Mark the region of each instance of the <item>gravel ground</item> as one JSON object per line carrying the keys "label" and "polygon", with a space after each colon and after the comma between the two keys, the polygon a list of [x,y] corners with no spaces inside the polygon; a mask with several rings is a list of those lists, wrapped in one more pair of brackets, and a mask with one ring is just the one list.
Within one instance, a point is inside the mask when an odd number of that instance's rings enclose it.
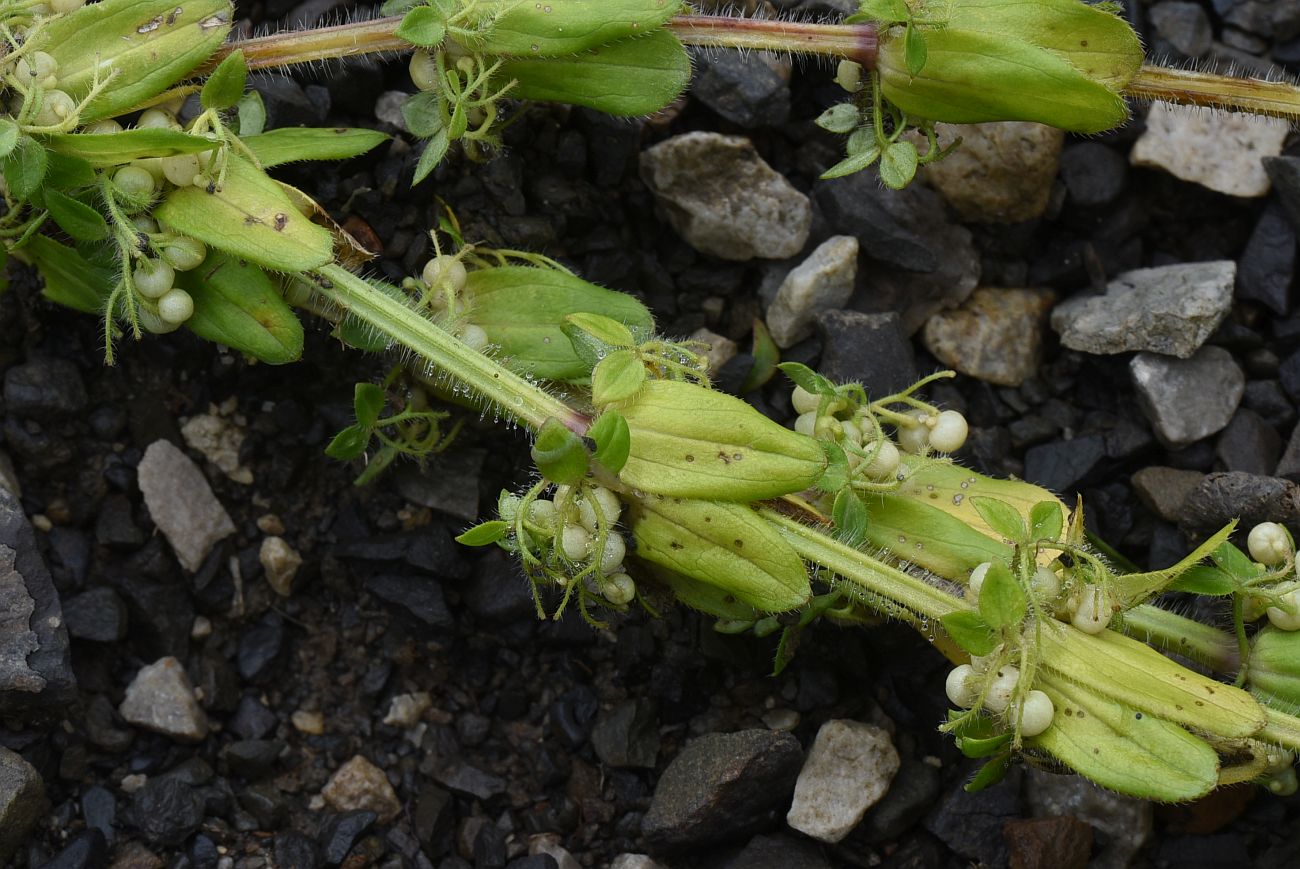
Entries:
{"label": "gravel ground", "polygon": [[[303,361],[289,368],[258,367],[180,333],[123,347],[118,367],[102,366],[96,323],[43,303],[30,275],[16,268],[0,301],[2,401],[0,508],[0,828],[0,849],[16,867],[169,869],[559,867],[1085,866],[1294,866],[1298,801],[1239,786],[1190,806],[1156,807],[1103,793],[1073,778],[1020,768],[990,792],[964,794],[971,767],[934,729],[944,712],[944,660],[901,626],[809,631],[787,671],[770,677],[774,640],[720,635],[693,612],[632,613],[597,631],[575,618],[539,623],[526,584],[500,553],[460,550],[450,538],[528,474],[524,439],[471,416],[455,447],[424,469],[404,464],[363,490],[322,448],[349,420],[353,383],[382,377],[387,361],[346,351],[314,324]],[[376,154],[327,169],[289,167],[283,177],[308,189],[357,235],[383,244],[376,268],[395,278],[420,269],[439,196],[458,212],[467,238],[545,252],[650,304],[666,334],[713,333],[720,385],[736,390],[747,372],[753,319],[764,316],[788,358],[888,391],[943,366],[962,372],[930,395],[967,413],[973,432],[962,461],[1082,495],[1100,534],[1138,564],[1168,565],[1229,516],[1280,520],[1300,532],[1300,321],[1292,306],[1300,191],[1300,151],[1279,126],[1157,112],[1112,135],[1078,140],[1021,124],[967,130],[965,149],[905,193],[884,192],[872,174],[819,183],[839,146],[810,122],[838,97],[828,71],[749,55],[700,57],[695,95],[659,117],[631,123],[558,107],[530,107],[491,163],[451,160],[415,190],[407,182],[417,153],[392,125],[392,92],[410,89],[401,65],[259,79],[272,124],[377,124],[399,136]],[[1133,10],[1151,49],[1165,57],[1300,65],[1300,4],[1167,1]],[[313,20],[333,5],[254,7],[251,21]],[[774,383],[748,397],[773,416],[789,420],[788,386]]]}

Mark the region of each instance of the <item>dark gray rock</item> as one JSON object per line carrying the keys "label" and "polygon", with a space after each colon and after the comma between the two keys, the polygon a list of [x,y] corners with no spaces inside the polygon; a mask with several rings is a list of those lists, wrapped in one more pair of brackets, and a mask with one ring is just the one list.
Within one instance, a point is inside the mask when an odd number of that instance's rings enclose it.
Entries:
{"label": "dark gray rock", "polygon": [[1293,401],[1300,402],[1300,352],[1296,352],[1282,360],[1278,368],[1278,375],[1280,383],[1285,392]]}
{"label": "dark gray rock", "polygon": [[815,843],[781,834],[755,836],[736,857],[726,865],[726,869],[832,869],[832,864]]}
{"label": "dark gray rock", "polygon": [[5,862],[24,842],[28,834],[44,814],[45,804],[43,780],[37,770],[20,755],[0,746],[0,863]]}
{"label": "dark gray rock", "polygon": [[1240,407],[1229,424],[1220,434],[1216,444],[1216,455],[1226,470],[1247,472],[1251,474],[1267,476],[1273,473],[1278,463],[1282,448],[1281,440],[1276,430],[1252,410]]}
{"label": "dark gray rock", "polygon": [[503,624],[526,619],[530,622],[535,620],[535,605],[529,582],[522,575],[515,561],[504,552],[494,549],[476,562],[470,581],[461,590],[462,600],[475,617],[493,624]]}
{"label": "dark gray rock", "polygon": [[422,845],[427,849],[431,849],[434,842],[446,835],[451,828],[456,816],[455,800],[451,793],[431,783],[426,783],[421,788],[416,800],[412,821],[415,833]]}
{"label": "dark gray rock", "polygon": [[254,696],[244,695],[240,700],[235,712],[228,725],[228,729],[243,740],[259,740],[275,729],[278,723],[278,717]]}
{"label": "dark gray rock", "polygon": [[521,856],[506,864],[506,869],[559,869],[559,864],[550,854],[540,854]]}
{"label": "dark gray rock", "polygon": [[649,811],[643,819],[642,833],[657,849],[668,852],[739,838],[766,824],[772,813],[787,807],[804,757],[800,745],[791,734],[751,730],[725,734],[709,734],[690,742],[666,768],[657,785]]}
{"label": "dark gray rock", "polygon": [[552,726],[571,749],[577,749],[586,743],[594,726],[596,716],[599,710],[599,700],[594,690],[587,686],[580,684],[568,690],[550,706],[550,718]]}
{"label": "dark gray rock", "polygon": [[134,737],[131,731],[120,729],[116,726],[116,712],[110,701],[103,694],[95,694],[87,706],[83,722],[87,737],[91,744],[113,753],[124,751],[131,743]]}
{"label": "dark gray rock", "polygon": [[1021,814],[1020,790],[1023,772],[1018,768],[1012,768],[1001,782],[976,793],[968,793],[964,788],[964,781],[954,786],[935,810],[924,821],[926,829],[959,855],[989,866],[1004,866],[1008,864],[1009,854],[1002,832],[1003,823]]}
{"label": "dark gray rock", "polygon": [[109,852],[108,846],[102,833],[98,829],[85,829],[76,835],[49,861],[41,865],[39,869],[102,869],[107,863]]}
{"label": "dark gray rock", "polygon": [[473,766],[459,759],[455,759],[434,770],[434,779],[452,791],[481,800],[486,800],[505,792],[508,784],[504,779]]}
{"label": "dark gray rock", "polygon": [[635,698],[622,701],[609,710],[601,711],[591,736],[591,742],[597,754],[606,765],[618,768],[636,767],[653,769],[656,763],[660,745],[657,705],[652,699]]}
{"label": "dark gray rock", "polygon": [[365,579],[366,589],[378,598],[403,609],[428,626],[445,631],[453,631],[455,624],[446,603],[441,585],[435,578],[411,574],[379,574]]}
{"label": "dark gray rock", "polygon": [[815,184],[813,197],[834,232],[858,237],[864,259],[858,270],[858,291],[850,307],[869,312],[898,311],[904,333],[911,336],[937,311],[962,303],[977,285],[981,265],[969,229],[948,220],[941,196],[917,183],[899,192],[882,187],[873,173],[864,173]]}
{"label": "dark gray rock", "polygon": [[905,756],[899,770],[882,800],[871,808],[851,835],[854,839],[861,837],[871,844],[895,840],[909,829],[935,802],[941,787],[941,776],[939,770],[930,764]]}
{"label": "dark gray rock", "polygon": [[823,338],[823,350],[819,371],[834,382],[861,382],[871,398],[888,396],[909,386],[918,379],[913,348],[898,313],[888,312],[871,314],[845,310],[833,310],[820,314],[816,321]]}
{"label": "dark gray rock", "polygon": [[68,360],[48,358],[36,358],[24,364],[13,366],[5,373],[3,393],[6,412],[20,418],[46,420],[67,417],[84,410],[87,405],[87,395],[80,373],[75,365]]}
{"label": "dark gray rock", "polygon": [[133,795],[131,810],[132,819],[146,841],[153,846],[174,847],[181,844],[199,829],[204,817],[204,800],[195,789],[179,777],[165,775],[152,778]]}
{"label": "dark gray rock", "polygon": [[1217,346],[1204,346],[1188,360],[1141,352],[1130,361],[1130,373],[1140,406],[1161,442],[1171,447],[1185,446],[1221,431],[1229,422],[1236,411],[1244,391],[1245,378],[1241,369],[1229,352]]}
{"label": "dark gray rock", "polygon": [[1290,288],[1295,272],[1297,238],[1295,229],[1282,206],[1275,203],[1266,208],[1255,227],[1238,263],[1236,286],[1237,298],[1261,303],[1280,316],[1286,316],[1290,307]]}
{"label": "dark gray rock", "polygon": [[252,739],[233,742],[223,747],[221,754],[231,773],[248,780],[254,780],[264,777],[273,771],[277,760],[285,746],[283,742],[275,740]]}
{"label": "dark gray rock", "polygon": [[1115,150],[1098,142],[1083,142],[1066,147],[1060,158],[1060,175],[1074,204],[1088,207],[1105,205],[1115,200],[1122,192],[1127,180],[1127,161]]}
{"label": "dark gray rock", "polygon": [[791,97],[787,77],[774,69],[772,59],[756,53],[720,52],[698,63],[692,82],[691,95],[724,118],[746,129],[779,125],[787,121],[790,115]]}
{"label": "dark gray rock", "polygon": [[278,869],[315,869],[319,864],[319,855],[315,843],[301,832],[294,830],[282,832],[276,835],[274,845],[275,862]]}
{"label": "dark gray rock", "polygon": [[318,842],[323,862],[330,867],[342,864],[358,839],[374,825],[378,817],[375,812],[368,810],[354,810],[335,815],[324,824],[318,837]]}
{"label": "dark gray rock", "polygon": [[1209,50],[1213,36],[1211,24],[1205,11],[1199,4],[1182,0],[1167,0],[1154,5],[1150,11],[1151,20],[1160,36],[1181,53],[1189,57],[1199,57]]}
{"label": "dark gray rock", "polygon": [[94,785],[83,793],[80,800],[82,815],[87,827],[98,830],[110,848],[114,843],[116,836],[115,826],[117,818],[117,809],[116,800],[111,791],[99,785]]}
{"label": "dark gray rock", "polygon": [[1257,413],[1272,426],[1279,430],[1287,430],[1296,420],[1295,410],[1278,380],[1248,380],[1243,398],[1242,405]]}
{"label": "dark gray rock", "polygon": [[38,549],[34,532],[16,498],[6,489],[0,488],[0,708],[10,715],[29,715],[36,717],[52,714],[71,701],[75,694],[75,680],[70,663],[68,637],[56,589]]}
{"label": "dark gray rock", "polygon": [[193,598],[186,586],[174,581],[155,581],[133,571],[115,581],[114,586],[127,603],[132,627],[132,639],[154,655],[184,658],[188,655],[191,630],[195,615]]}
{"label": "dark gray rock", "polygon": [[504,832],[494,823],[485,823],[480,828],[473,842],[473,855],[476,869],[503,869],[507,860],[507,845]]}
{"label": "dark gray rock", "polygon": [[113,494],[103,500],[95,525],[95,539],[100,545],[123,550],[134,550],[143,545],[147,539],[143,530],[136,524],[130,500],[123,495]]}
{"label": "dark gray rock", "polygon": [[1300,230],[1300,157],[1292,156],[1263,157],[1263,165],[1273,185],[1273,188],[1291,221],[1293,229]]}
{"label": "dark gray rock", "polygon": [[273,612],[267,614],[256,624],[245,630],[240,637],[237,654],[237,663],[240,676],[246,681],[257,683],[265,682],[272,674],[275,662],[281,653],[285,642],[285,627],[283,619],[277,614]]}
{"label": "dark gray rock", "polygon": [[126,636],[128,624],[127,607],[121,598],[113,589],[101,586],[89,590],[66,601],[63,608],[68,631],[73,638],[103,643],[120,641]]}
{"label": "dark gray rock", "polygon": [[267,116],[267,129],[301,126],[317,126],[323,123],[328,106],[312,100],[300,84],[287,75],[262,72],[250,82],[262,97]]}
{"label": "dark gray rock", "polygon": [[1091,434],[1068,440],[1057,440],[1031,447],[1026,451],[1024,474],[1026,480],[1036,483],[1054,492],[1067,495],[1071,493],[1074,487],[1086,478],[1106,455],[1106,440],[1102,435]]}
{"label": "dark gray rock", "polygon": [[1241,519],[1241,528],[1248,529],[1261,522],[1274,520],[1295,528],[1300,515],[1300,486],[1286,479],[1236,472],[1209,474],[1187,497],[1182,506],[1179,524],[1194,539],[1217,531],[1233,519]]}

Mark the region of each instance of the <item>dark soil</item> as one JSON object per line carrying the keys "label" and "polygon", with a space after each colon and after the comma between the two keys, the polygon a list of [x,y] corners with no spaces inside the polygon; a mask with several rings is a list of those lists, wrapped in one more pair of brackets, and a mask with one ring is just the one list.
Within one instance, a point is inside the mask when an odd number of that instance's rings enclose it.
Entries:
{"label": "dark soil", "polygon": [[[64,603],[90,591],[124,611],[125,635],[71,641],[77,692],[73,705],[0,727],[0,744],[20,753],[43,777],[49,810],[12,860],[14,866],[204,869],[551,866],[553,857],[527,856],[547,834],[583,866],[607,866],[621,853],[650,853],[669,867],[1068,865],[1107,850],[1113,835],[1073,822],[1044,829],[1016,822],[1046,814],[1022,774],[973,799],[960,791],[974,769],[935,728],[944,713],[945,660],[908,629],[885,623],[867,630],[817,625],[781,676],[769,676],[776,639],[720,635],[699,615],[669,607],[658,620],[636,611],[597,631],[576,617],[539,622],[525,581],[500,553],[462,550],[450,541],[467,521],[409,500],[425,479],[467,474],[486,514],[500,490],[528,479],[525,439],[471,415],[456,447],[424,469],[400,464],[368,489],[351,485],[357,470],[325,459],[324,444],[349,421],[353,383],[379,380],[393,362],[344,350],[321,323],[311,323],[304,360],[285,369],[252,364],[183,333],[120,345],[118,366],[104,367],[98,322],[45,303],[29,274],[17,267],[0,302],[0,370],[64,359],[47,414],[0,407],[4,450],[15,463],[25,513],[38,518],[38,541]],[[686,335],[703,326],[748,345],[764,267],[696,254],[661,218],[637,172],[638,151],[672,134],[699,128],[748,134],[768,163],[806,192],[838,147],[809,123],[835,96],[824,68],[794,71],[791,120],[743,131],[694,99],[651,122],[614,121],[583,110],[534,106],[510,130],[503,154],[481,166],[452,158],[424,185],[408,185],[417,152],[401,136],[366,159],[285,171],[357,234],[383,246],[376,268],[394,279],[417,271],[431,252],[426,232],[444,199],[459,214],[466,238],[554,255],[591,280],[635,294],[652,307],[665,334]],[[1144,466],[1234,470],[1273,443],[1273,461],[1297,419],[1289,370],[1300,334],[1287,271],[1280,314],[1243,299],[1210,342],[1230,350],[1247,371],[1251,439],[1210,438],[1174,452],[1160,446],[1137,409],[1127,372],[1128,356],[1089,356],[1049,344],[1040,375],[1013,389],[962,377],[933,395],[966,411],[976,431],[962,459],[989,473],[1036,473],[1082,493],[1101,534],[1137,562],[1168,561],[1188,546],[1182,531],[1138,501],[1129,477]],[[787,725],[805,751],[823,722],[840,717],[884,725],[903,760],[887,803],[839,846],[819,845],[785,827],[789,790],[764,815],[711,830],[709,844],[645,839],[641,824],[664,770],[690,738]],[[1078,206],[1058,179],[1051,216],[1009,227],[972,224],[987,284],[1049,286],[1062,298],[1135,266],[1224,258],[1241,261],[1253,228],[1277,197],[1234,200],[1152,170],[1129,170],[1106,206]],[[238,527],[193,575],[182,570],[144,507],[134,471],[146,447],[162,437],[184,448],[179,421],[216,405],[247,434],[238,456],[255,481],[242,486],[207,464],[206,476]],[[1300,803],[1245,787],[1193,806],[1159,810],[1136,866],[1292,865]],[[275,124],[373,125],[378,95],[411,87],[402,63],[260,82]],[[115,711],[138,669],[170,654],[184,663],[213,729],[202,743],[185,745],[125,724]],[[402,807],[393,820],[326,807],[318,796],[332,773],[357,754],[383,770]],[[273,593],[257,557],[272,514],[304,562],[288,598]],[[413,730],[382,723],[394,696],[428,691],[433,703]],[[773,415],[788,418],[787,386],[774,383],[753,399]],[[253,20],[314,18],[322,4],[253,10]],[[1300,63],[1294,40],[1262,34],[1260,51]],[[1092,142],[1124,158],[1140,124]],[[1067,461],[1091,435],[1107,445],[1081,470]],[[824,352],[821,337],[796,345],[786,356],[815,365]],[[1255,4],[1216,1],[1209,9],[1218,35],[1230,10]],[[1121,416],[1135,423],[1128,441],[1104,440]],[[303,732],[293,714],[320,712],[321,733]],[[915,338],[916,371],[938,369]],[[55,406],[80,383],[85,400]],[[822,221],[813,240],[843,231]]]}

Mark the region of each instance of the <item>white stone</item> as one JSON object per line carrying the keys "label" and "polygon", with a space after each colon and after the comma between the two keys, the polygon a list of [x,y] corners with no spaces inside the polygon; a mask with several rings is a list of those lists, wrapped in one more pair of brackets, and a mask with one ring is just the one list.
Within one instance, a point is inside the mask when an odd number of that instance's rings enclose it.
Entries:
{"label": "white stone", "polygon": [[646,854],[624,853],[615,857],[610,865],[610,869],[665,869],[665,867]]}
{"label": "white stone", "polygon": [[883,729],[857,721],[836,719],[825,722],[820,728],[797,780],[792,804],[786,818],[790,827],[826,843],[838,843],[860,822],[866,811],[884,797],[900,765],[900,760],[888,733]]}
{"label": "white stone", "polygon": [[224,417],[214,414],[202,414],[186,419],[181,428],[181,434],[187,445],[198,452],[215,465],[231,480],[246,485],[255,482],[251,471],[240,463],[239,454],[245,438],[243,430]]}
{"label": "white stone", "polygon": [[327,804],[336,811],[369,810],[377,814],[381,823],[388,823],[400,814],[402,806],[384,772],[361,755],[356,755],[335,772],[320,793]]}
{"label": "white stone", "polygon": [[554,833],[540,833],[529,838],[529,856],[543,854],[552,857],[558,865],[558,869],[583,869],[581,865],[572,854],[563,847],[560,836]]}
{"label": "white stone", "polygon": [[269,585],[281,596],[288,597],[291,593],[293,580],[304,559],[283,538],[276,536],[269,536],[263,539],[259,552],[259,559]]}
{"label": "white stone", "polygon": [[1218,192],[1239,197],[1263,197],[1271,186],[1261,158],[1280,155],[1289,127],[1288,121],[1157,103],[1152,105],[1146,119],[1146,128],[1133,147],[1130,158],[1133,165],[1161,168],[1178,178],[1196,183]]}
{"label": "white stone", "polygon": [[182,566],[191,573],[197,571],[215,544],[237,530],[225,509],[217,499],[199,467],[177,447],[165,440],[158,440],[148,447],[138,467],[138,481],[146,505],[155,524],[167,539]]}
{"label": "white stone", "polygon": [[853,294],[859,248],[859,241],[854,236],[834,236],[817,247],[807,259],[787,274],[766,314],[767,325],[776,344],[784,350],[812,334],[812,324],[817,314],[825,310],[842,308]]}
{"label": "white stone", "polygon": [[168,656],[142,668],[129,685],[119,711],[127,722],[183,742],[199,742],[207,736],[208,720],[196,700],[193,687],[181,663],[174,657]]}
{"label": "white stone", "polygon": [[708,349],[702,354],[707,361],[709,369],[710,376],[716,377],[726,363],[736,356],[738,351],[737,343],[706,328],[700,328],[690,336],[689,340],[707,345]]}
{"label": "white stone", "polygon": [[432,705],[431,695],[427,692],[417,692],[417,693],[397,695],[392,698],[388,712],[383,720],[385,725],[407,728],[411,727],[418,723],[421,717]]}
{"label": "white stone", "polygon": [[22,490],[13,463],[7,454],[0,450],[0,489],[6,489],[16,497],[22,497]]}
{"label": "white stone", "polygon": [[409,132],[401,108],[410,96],[406,91],[385,91],[378,96],[375,108],[376,118],[405,132]]}

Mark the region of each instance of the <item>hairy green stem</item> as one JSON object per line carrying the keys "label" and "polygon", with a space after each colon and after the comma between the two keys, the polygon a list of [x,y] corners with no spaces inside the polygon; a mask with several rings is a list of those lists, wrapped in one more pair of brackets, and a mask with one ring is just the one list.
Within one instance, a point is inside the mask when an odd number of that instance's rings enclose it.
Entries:
{"label": "hairy green stem", "polygon": [[1123,620],[1123,632],[1166,653],[1177,654],[1206,666],[1225,676],[1232,676],[1238,672],[1242,659],[1233,637],[1222,630],[1145,603],[1126,611]]}
{"label": "hairy green stem", "polygon": [[451,376],[505,414],[536,431],[548,418],[554,418],[579,435],[585,434],[590,422],[585,416],[482,353],[471,348],[402,302],[387,295],[337,264],[318,269],[309,279],[316,292]]}

